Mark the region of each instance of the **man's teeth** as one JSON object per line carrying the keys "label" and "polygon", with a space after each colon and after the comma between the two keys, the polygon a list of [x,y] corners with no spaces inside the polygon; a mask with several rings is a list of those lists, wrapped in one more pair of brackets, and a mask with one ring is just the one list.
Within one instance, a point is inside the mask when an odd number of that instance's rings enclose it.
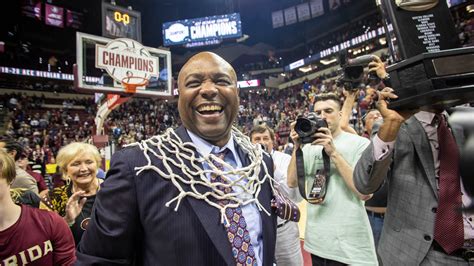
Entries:
{"label": "man's teeth", "polygon": [[198,109],[199,112],[206,111],[221,111],[221,106],[215,105],[205,105],[207,106],[203,106]]}

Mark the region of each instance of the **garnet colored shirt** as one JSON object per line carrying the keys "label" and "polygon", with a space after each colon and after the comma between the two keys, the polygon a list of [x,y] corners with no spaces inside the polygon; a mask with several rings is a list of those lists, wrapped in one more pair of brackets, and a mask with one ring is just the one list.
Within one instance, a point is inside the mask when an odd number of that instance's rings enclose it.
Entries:
{"label": "garnet colored shirt", "polygon": [[48,186],[47,186],[45,181],[42,175],[33,171],[27,170],[25,171],[32,176],[37,182],[37,184],[39,192],[40,192],[44,190],[48,189]]}
{"label": "garnet colored shirt", "polygon": [[21,205],[21,214],[19,220],[14,224],[5,230],[0,232],[0,266],[7,265],[72,265],[76,259],[74,241],[71,232],[66,223],[57,213],[33,208],[25,205]]}

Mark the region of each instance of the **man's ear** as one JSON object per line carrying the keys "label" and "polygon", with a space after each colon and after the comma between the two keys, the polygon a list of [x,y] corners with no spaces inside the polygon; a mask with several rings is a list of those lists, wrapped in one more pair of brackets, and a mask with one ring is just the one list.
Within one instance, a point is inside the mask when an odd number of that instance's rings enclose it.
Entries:
{"label": "man's ear", "polygon": [[17,153],[17,151],[13,149],[14,150],[9,151],[8,154],[13,158],[15,158]]}

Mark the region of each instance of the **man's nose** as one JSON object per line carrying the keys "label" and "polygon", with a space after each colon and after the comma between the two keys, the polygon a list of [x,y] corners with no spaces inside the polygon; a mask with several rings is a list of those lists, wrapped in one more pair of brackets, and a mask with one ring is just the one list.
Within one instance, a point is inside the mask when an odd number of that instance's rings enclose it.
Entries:
{"label": "man's nose", "polygon": [[217,96],[218,91],[214,83],[212,82],[204,82],[201,88],[200,92],[203,97],[207,99],[211,99]]}

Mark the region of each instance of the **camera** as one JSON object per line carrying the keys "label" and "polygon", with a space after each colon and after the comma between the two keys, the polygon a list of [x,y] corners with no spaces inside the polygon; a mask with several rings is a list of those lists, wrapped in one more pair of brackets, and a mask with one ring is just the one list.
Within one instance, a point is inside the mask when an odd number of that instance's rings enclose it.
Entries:
{"label": "camera", "polygon": [[316,114],[312,112],[313,113],[309,113],[307,117],[301,117],[297,118],[295,126],[295,130],[300,138],[301,142],[301,143],[305,144],[308,143],[312,143],[316,138],[312,136],[322,127],[328,127],[326,120],[319,118]]}
{"label": "camera", "polygon": [[[371,55],[365,55],[357,57],[353,59],[347,59],[347,51],[344,50],[339,53],[339,62],[342,68],[342,74],[338,80],[339,85],[343,85],[346,90],[357,90],[361,85],[362,81],[364,77],[364,68],[371,62],[375,60],[375,56]],[[369,73],[369,80],[377,79],[377,76],[373,73]]]}

